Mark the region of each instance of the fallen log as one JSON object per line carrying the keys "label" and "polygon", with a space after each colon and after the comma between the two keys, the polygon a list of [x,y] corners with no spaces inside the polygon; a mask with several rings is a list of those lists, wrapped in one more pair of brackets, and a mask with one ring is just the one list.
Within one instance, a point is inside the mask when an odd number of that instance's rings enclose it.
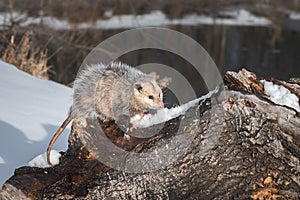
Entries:
{"label": "fallen log", "polygon": [[[27,198],[32,199],[178,199],[300,199],[300,119],[299,112],[293,108],[275,103],[270,100],[264,90],[264,86],[256,75],[243,69],[239,73],[229,72],[224,77],[225,90],[217,92],[209,99],[204,100],[192,107],[182,116],[162,124],[136,131],[146,133],[158,133],[149,138],[140,138],[133,136],[124,136],[124,132],[114,122],[103,122],[96,119],[82,118],[74,120],[69,138],[69,145],[68,149],[61,158],[60,163],[52,168],[39,168],[23,167],[16,170],[14,175],[5,183],[0,193],[1,199]],[[300,86],[295,82],[289,83],[273,79],[268,80],[283,86],[300,98]]]}

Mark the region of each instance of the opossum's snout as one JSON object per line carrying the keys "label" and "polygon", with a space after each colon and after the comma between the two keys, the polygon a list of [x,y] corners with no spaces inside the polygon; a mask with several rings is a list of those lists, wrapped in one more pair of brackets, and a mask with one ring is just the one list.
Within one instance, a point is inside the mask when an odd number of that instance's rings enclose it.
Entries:
{"label": "opossum's snout", "polygon": [[164,108],[164,103],[163,102],[159,102],[159,108]]}
{"label": "opossum's snout", "polygon": [[148,100],[149,108],[152,109],[156,110],[164,108],[164,104],[162,100],[160,98],[157,98],[153,99],[152,98],[149,102]]}
{"label": "opossum's snout", "polygon": [[163,108],[164,108],[164,103],[161,101],[149,101],[148,104],[148,108],[150,109],[157,110]]}

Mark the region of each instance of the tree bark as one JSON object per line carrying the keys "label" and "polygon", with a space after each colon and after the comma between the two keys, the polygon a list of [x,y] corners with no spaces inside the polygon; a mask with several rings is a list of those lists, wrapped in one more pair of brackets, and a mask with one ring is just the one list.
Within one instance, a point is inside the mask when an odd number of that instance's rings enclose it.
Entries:
{"label": "tree bark", "polygon": [[[300,199],[300,120],[299,113],[293,109],[275,104],[268,100],[262,85],[254,74],[242,69],[239,73],[228,72],[225,77],[225,90],[219,92],[211,98],[201,102],[187,111],[185,115],[167,122],[155,136],[148,138],[124,137],[124,132],[111,122],[102,122],[94,119],[82,118],[74,121],[69,138],[69,148],[62,157],[59,165],[52,168],[41,169],[37,168],[23,167],[16,170],[14,175],[4,185],[0,193],[1,199],[14,199],[18,197],[33,199]],[[300,85],[275,80],[271,80],[286,87],[300,98]],[[163,125],[158,125],[137,131],[151,133]],[[113,144],[126,151],[115,150],[107,141],[107,137]],[[110,163],[109,167],[103,164],[103,156]],[[136,159],[136,155],[152,155],[147,157]],[[162,150],[163,154],[156,154]],[[136,170],[137,174],[131,171]]]}

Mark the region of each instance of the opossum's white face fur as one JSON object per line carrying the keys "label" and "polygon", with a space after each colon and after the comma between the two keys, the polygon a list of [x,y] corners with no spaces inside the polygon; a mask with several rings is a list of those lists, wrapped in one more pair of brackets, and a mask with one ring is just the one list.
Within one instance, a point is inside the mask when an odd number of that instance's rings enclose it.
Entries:
{"label": "opossum's white face fur", "polygon": [[133,92],[135,100],[135,101],[141,109],[148,109],[157,110],[164,107],[162,90],[161,89],[155,81],[150,81],[152,82],[136,82],[134,85]]}

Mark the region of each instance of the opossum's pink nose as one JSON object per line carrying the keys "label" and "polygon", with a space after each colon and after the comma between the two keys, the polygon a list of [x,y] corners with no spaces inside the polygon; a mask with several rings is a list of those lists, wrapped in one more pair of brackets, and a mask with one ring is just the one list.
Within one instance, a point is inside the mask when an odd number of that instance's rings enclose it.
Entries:
{"label": "opossum's pink nose", "polygon": [[164,103],[162,102],[160,102],[159,105],[160,108],[164,108]]}

